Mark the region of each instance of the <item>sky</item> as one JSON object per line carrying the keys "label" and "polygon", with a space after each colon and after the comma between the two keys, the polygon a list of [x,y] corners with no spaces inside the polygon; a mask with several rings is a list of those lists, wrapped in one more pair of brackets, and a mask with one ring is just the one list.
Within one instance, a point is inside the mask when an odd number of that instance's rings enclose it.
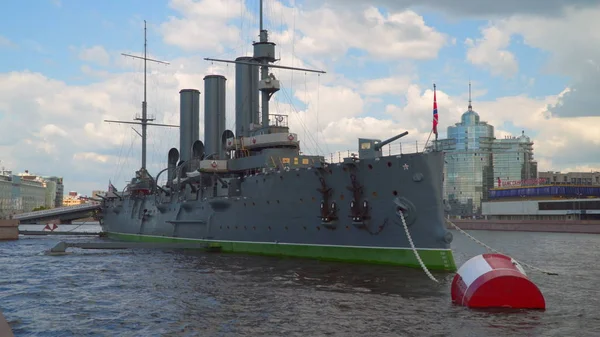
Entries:
{"label": "sky", "polygon": [[[497,138],[524,133],[532,138],[539,171],[600,171],[600,114],[594,111],[600,78],[600,1],[583,0],[546,0],[542,7],[539,0],[452,0],[264,0],[264,25],[276,46],[277,64],[321,70],[326,74],[271,69],[283,88],[272,97],[271,112],[287,114],[292,131],[299,135],[303,152],[327,156],[336,151],[356,151],[358,137],[384,139],[408,130],[402,144],[423,146],[431,132],[434,82],[437,88],[440,139],[446,137],[446,128],[459,122],[468,105],[468,82],[472,83],[473,110],[494,127]],[[148,56],[170,64],[148,63],[148,111],[158,123],[179,124],[179,90],[191,88],[204,91],[203,77],[219,73],[227,78],[227,127],[235,131],[235,65],[205,61],[206,57],[229,59],[252,54],[252,42],[258,39],[258,0],[166,0],[90,1],[68,0],[5,0],[0,29],[0,166],[12,171],[64,177],[65,190],[87,195],[93,190],[106,190],[110,181],[121,190],[141,166],[141,139],[129,124],[104,123],[105,119],[130,121],[140,114],[143,97],[143,62],[120,54],[143,54],[144,19],[147,22]],[[153,175],[166,166],[168,149],[179,146],[179,133],[177,128],[148,127],[148,169]],[[203,138],[203,97],[201,93],[200,139]]]}

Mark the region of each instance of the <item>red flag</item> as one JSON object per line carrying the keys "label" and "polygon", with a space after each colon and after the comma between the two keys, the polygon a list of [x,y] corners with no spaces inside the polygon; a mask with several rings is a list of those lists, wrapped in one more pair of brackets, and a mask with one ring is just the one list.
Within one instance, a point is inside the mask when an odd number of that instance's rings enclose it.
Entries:
{"label": "red flag", "polygon": [[436,135],[437,137],[438,133],[437,129],[438,123],[438,114],[436,98],[436,86],[435,84],[433,85],[434,89],[433,109],[433,131]]}

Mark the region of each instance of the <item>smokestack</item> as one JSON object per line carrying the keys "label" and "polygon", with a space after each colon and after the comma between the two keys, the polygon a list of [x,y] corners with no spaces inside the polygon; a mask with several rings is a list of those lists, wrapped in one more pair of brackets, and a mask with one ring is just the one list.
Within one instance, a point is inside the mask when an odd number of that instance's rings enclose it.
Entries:
{"label": "smokestack", "polygon": [[204,77],[205,91],[205,105],[204,112],[205,116],[204,121],[205,152],[206,156],[213,155],[220,159],[224,159],[224,149],[220,138],[225,130],[225,121],[226,123],[225,109],[226,78],[221,75],[209,75]]}
{"label": "smokestack", "polygon": [[[243,64],[236,64],[236,79],[235,83],[236,115],[236,136],[249,136],[249,124],[260,124],[258,119],[259,109],[259,93],[258,89],[259,75],[259,67]],[[235,61],[253,62],[253,57],[238,57]]]}
{"label": "smokestack", "polygon": [[199,138],[199,101],[200,91],[196,89],[184,89],[180,91],[180,149],[179,147],[181,161],[188,161],[191,157],[191,149],[193,142]]}

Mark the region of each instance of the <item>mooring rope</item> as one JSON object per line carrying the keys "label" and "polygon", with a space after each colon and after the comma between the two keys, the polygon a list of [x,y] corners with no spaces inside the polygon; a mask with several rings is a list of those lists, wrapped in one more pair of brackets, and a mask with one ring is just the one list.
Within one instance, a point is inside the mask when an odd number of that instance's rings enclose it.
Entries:
{"label": "mooring rope", "polygon": [[421,258],[413,242],[412,238],[410,234],[402,211],[398,209],[398,213],[400,217],[406,234],[410,245],[415,256],[420,265],[427,276],[433,281],[437,283],[439,283],[439,281],[433,276],[424,263]]}
{"label": "mooring rope", "polygon": [[84,225],[86,222],[83,222],[83,223],[77,226],[76,227],[66,231],[64,232],[71,232]]}
{"label": "mooring rope", "polygon": [[[500,254],[505,255],[509,255],[499,251],[480,241],[469,234],[460,228],[455,224],[451,221],[447,219],[444,220],[451,225],[457,230],[469,238],[473,241],[484,247],[490,251]],[[533,270],[538,271],[544,273],[548,275],[558,275],[558,273],[553,272],[542,269],[523,262],[517,260],[513,258],[516,262],[520,264]]]}

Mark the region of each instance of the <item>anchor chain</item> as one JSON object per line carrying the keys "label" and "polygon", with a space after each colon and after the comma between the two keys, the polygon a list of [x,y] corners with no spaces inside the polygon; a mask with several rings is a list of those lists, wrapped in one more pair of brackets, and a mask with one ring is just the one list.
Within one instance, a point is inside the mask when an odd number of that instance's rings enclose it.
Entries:
{"label": "anchor chain", "polygon": [[426,275],[433,281],[437,283],[439,283],[439,281],[433,276],[424,263],[421,258],[414,244],[411,236],[408,229],[408,225],[406,223],[402,210],[398,210],[398,213],[400,217],[406,234],[410,245],[416,258]]}
{"label": "anchor chain", "polygon": [[[457,230],[475,242],[492,252],[504,255],[507,255],[489,246],[475,238],[460,228],[455,224],[451,221],[447,219],[444,220]],[[548,275],[558,275],[558,273],[545,270],[528,264],[517,260],[513,258],[513,260],[519,264],[529,268],[533,270],[538,271],[544,273]]]}

